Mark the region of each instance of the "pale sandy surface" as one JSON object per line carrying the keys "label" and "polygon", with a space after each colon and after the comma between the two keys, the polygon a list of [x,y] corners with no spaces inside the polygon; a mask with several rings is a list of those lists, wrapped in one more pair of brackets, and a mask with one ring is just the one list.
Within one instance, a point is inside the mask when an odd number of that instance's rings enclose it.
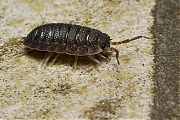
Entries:
{"label": "pale sandy surface", "polygon": [[98,65],[85,57],[81,58],[78,62],[76,73],[72,68],[74,60],[74,56],[61,55],[54,66],[48,66],[42,69],[38,67],[45,53],[35,51],[27,55],[19,57],[13,57],[23,50],[23,46],[20,38],[25,36],[35,27],[44,23],[61,22],[83,25],[98,29],[110,35],[114,41],[118,41],[134,37],[140,35],[151,36],[150,29],[153,23],[153,18],[150,13],[155,3],[151,0],[126,0],[122,1],[118,0],[110,1],[96,0],[86,1],[70,0],[72,1],[56,0],[50,3],[50,0],[0,0],[0,7],[0,74],[0,118],[55,118],[53,119],[61,118],[65,119],[80,118],[110,118],[149,119],[153,96],[152,92],[154,87],[152,79],[153,71],[153,40],[140,39],[126,44],[115,46],[120,52],[120,65],[116,64],[115,54],[110,54],[106,60],[96,57],[102,62]]}

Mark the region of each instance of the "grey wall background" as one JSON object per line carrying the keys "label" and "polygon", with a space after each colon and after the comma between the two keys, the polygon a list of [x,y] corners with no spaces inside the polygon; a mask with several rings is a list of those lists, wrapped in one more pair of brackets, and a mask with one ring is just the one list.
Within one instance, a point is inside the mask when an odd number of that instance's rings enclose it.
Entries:
{"label": "grey wall background", "polygon": [[155,23],[152,29],[153,34],[156,39],[155,50],[155,76],[154,74],[155,89],[154,104],[151,116],[153,120],[154,119],[180,119],[180,89],[179,84],[180,62],[180,58],[179,54],[180,50],[180,18],[180,2],[179,0],[169,1],[165,0],[159,1],[157,0],[155,10],[154,8]]}

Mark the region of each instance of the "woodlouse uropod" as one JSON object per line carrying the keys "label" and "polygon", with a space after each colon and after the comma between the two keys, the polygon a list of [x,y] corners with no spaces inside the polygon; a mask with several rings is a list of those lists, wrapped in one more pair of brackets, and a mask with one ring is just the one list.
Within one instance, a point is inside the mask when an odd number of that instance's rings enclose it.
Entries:
{"label": "woodlouse uropod", "polygon": [[45,24],[37,27],[32,30],[27,36],[28,37],[23,37],[24,41],[24,45],[32,49],[35,49],[41,51],[49,51],[46,55],[43,60],[43,64],[47,63],[50,58],[56,53],[58,53],[53,60],[52,63],[53,64],[59,56],[59,54],[66,53],[64,54],[74,55],[75,59],[74,66],[75,70],[77,64],[78,56],[88,56],[89,58],[97,63],[101,63],[99,61],[92,56],[96,54],[104,58],[106,58],[100,53],[105,52],[115,52],[116,54],[116,58],[118,65],[119,63],[118,57],[119,53],[120,52],[116,49],[112,47],[110,47],[110,44],[115,45],[129,42],[143,37],[149,39],[151,39],[150,38],[143,36],[138,36],[131,39],[127,39],[119,42],[112,42],[110,38],[106,33],[102,33],[102,32],[96,29],[91,28],[78,25],[67,24],[63,23],[51,23],[49,24]]}

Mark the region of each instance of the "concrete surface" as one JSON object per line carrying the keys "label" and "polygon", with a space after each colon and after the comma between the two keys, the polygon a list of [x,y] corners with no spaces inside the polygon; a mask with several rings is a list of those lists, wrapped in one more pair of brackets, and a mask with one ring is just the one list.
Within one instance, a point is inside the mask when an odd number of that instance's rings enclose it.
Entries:
{"label": "concrete surface", "polygon": [[123,45],[113,46],[121,52],[119,57],[121,64],[117,65],[114,54],[108,54],[106,60],[100,58],[96,56],[102,63],[98,65],[85,57],[79,59],[76,73],[72,68],[74,60],[73,56],[61,55],[55,65],[51,67],[47,65],[45,68],[39,69],[38,67],[45,53],[36,51],[30,53],[19,57],[15,57],[24,51],[21,37],[25,36],[35,27],[42,24],[56,22],[62,22],[83,25],[98,29],[110,35],[114,42],[134,37],[139,35],[152,36],[150,32],[154,19],[151,12],[155,4],[155,1],[149,0],[136,0],[113,1],[109,0],[105,1],[101,0],[82,1],[74,0],[69,1],[59,0],[50,1],[49,0],[0,0],[0,48],[1,52],[0,65],[0,118],[18,118],[20,119],[24,118],[68,119],[136,119],[149,119],[152,111],[154,86],[153,75],[154,61],[153,48],[154,40],[141,39]]}
{"label": "concrete surface", "polygon": [[160,0],[162,1],[157,1],[157,4],[154,11],[155,21],[155,23],[152,30],[153,34],[156,39],[155,50],[154,55],[155,53],[155,60],[154,58],[155,66],[155,74],[153,79],[154,79],[155,86],[156,86],[154,90],[155,95],[154,98],[154,105],[152,111],[151,118],[153,119],[160,120],[164,119],[165,120],[176,120],[180,119],[180,86],[179,88],[180,79],[179,81],[180,75],[180,1],[178,0],[168,1],[170,0]]}

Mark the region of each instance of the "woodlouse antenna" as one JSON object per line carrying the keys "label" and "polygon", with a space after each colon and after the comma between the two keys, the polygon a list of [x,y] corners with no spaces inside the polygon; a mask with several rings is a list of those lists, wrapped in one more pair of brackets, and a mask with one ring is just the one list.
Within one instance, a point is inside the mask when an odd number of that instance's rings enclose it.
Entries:
{"label": "woodlouse antenna", "polygon": [[143,36],[137,36],[135,37],[130,39],[122,40],[124,41],[115,42],[111,42],[112,45],[116,45],[130,42],[141,38],[152,39],[154,39],[149,37]]}
{"label": "woodlouse antenna", "polygon": [[[129,39],[127,39],[122,41],[116,42],[111,42],[111,45],[116,45],[124,43],[128,43],[128,42],[136,40],[140,38],[152,39],[154,39],[149,37],[143,36],[139,36]],[[111,47],[107,50],[109,51],[116,52],[116,59],[118,64],[120,64],[119,59],[118,61],[119,51],[118,50],[112,47]]]}

